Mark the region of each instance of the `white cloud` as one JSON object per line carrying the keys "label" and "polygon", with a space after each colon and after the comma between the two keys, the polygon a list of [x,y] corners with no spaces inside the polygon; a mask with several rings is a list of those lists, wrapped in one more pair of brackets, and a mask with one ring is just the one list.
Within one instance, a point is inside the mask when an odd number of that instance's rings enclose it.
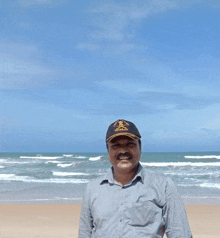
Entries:
{"label": "white cloud", "polygon": [[90,43],[81,43],[77,45],[76,48],[76,49],[80,50],[84,50],[93,51],[100,49],[100,46],[96,44]]}
{"label": "white cloud", "polygon": [[[220,130],[220,114],[218,113],[214,114],[216,113],[214,112],[210,115],[212,115],[212,118],[205,123],[204,128],[211,130]],[[218,106],[212,107],[218,110],[219,112],[220,106],[220,105],[216,105]]]}
{"label": "white cloud", "polygon": [[18,0],[18,4],[19,3],[23,6],[37,5],[40,4],[49,4],[53,2],[53,0]]}
{"label": "white cloud", "polygon": [[51,74],[51,70],[42,65],[39,61],[35,59],[39,54],[39,50],[34,46],[30,45],[18,44],[14,43],[10,44],[11,43],[2,43],[0,46],[2,56],[0,60],[0,76],[1,74],[0,83],[0,88],[7,89],[11,89],[31,87],[40,87],[40,82],[39,78],[44,78]]}
{"label": "white cloud", "polygon": [[18,26],[23,29],[30,29],[31,28],[31,24],[26,22],[18,22]]}
{"label": "white cloud", "polygon": [[11,74],[15,74],[18,76],[22,74],[26,74],[29,75],[46,73],[47,69],[46,71],[43,67],[25,60],[18,59],[5,56],[4,62],[0,62],[0,72],[7,75]]}
{"label": "white cloud", "polygon": [[48,5],[52,4],[55,5],[59,4],[63,4],[66,0],[18,0],[18,2],[21,6],[25,7],[29,7],[33,5]]}
{"label": "white cloud", "polygon": [[115,47],[114,48],[113,53],[118,54],[122,54],[126,52],[130,51],[134,49],[138,49],[137,48],[135,44],[131,44],[127,43],[128,44],[124,43],[126,44],[121,43],[123,44],[119,44]]}
{"label": "white cloud", "polygon": [[214,7],[218,8],[220,6],[218,2],[214,0],[209,2],[202,0],[144,0],[136,1],[130,0],[132,1],[125,1],[121,2],[113,3],[109,1],[105,2],[98,2],[97,4],[90,8],[89,12],[92,16],[91,25],[96,28],[90,33],[90,38],[98,41],[102,40],[106,40],[116,42],[125,42],[135,38],[136,34],[139,26],[142,21],[147,19],[150,15],[162,13],[171,10],[179,10],[188,8],[194,4],[204,4],[205,6]]}
{"label": "white cloud", "polygon": [[16,55],[17,57],[24,58],[31,57],[31,55],[36,54],[34,55],[38,54],[39,50],[35,45],[28,44],[16,43],[7,43],[4,42],[0,43],[0,53],[3,54],[3,58],[5,54],[6,55]]}
{"label": "white cloud", "polygon": [[148,1],[131,2],[127,2],[124,4],[103,4],[94,8],[90,10],[90,13],[93,14],[94,19],[93,24],[98,28],[92,34],[93,38],[98,40],[103,39],[114,41],[122,41],[130,38],[135,36],[134,30],[130,30],[144,19],[145,19],[150,15],[154,13],[158,13],[173,9],[179,8],[175,1],[163,0],[150,0]]}
{"label": "white cloud", "polygon": [[205,1],[205,3],[206,3],[210,6],[217,9],[220,9],[220,4],[219,0],[208,0],[210,1]]}

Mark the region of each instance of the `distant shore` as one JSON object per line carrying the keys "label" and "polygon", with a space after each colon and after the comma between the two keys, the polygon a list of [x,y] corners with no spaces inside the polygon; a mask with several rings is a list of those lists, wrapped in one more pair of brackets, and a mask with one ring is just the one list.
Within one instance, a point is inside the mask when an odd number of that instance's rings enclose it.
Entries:
{"label": "distant shore", "polygon": [[[1,220],[1,238],[28,238],[37,237],[46,238],[51,237],[55,238],[66,237],[77,238],[78,236],[79,219],[81,207],[80,204],[1,204],[0,208]],[[220,205],[186,205],[186,209],[189,222],[194,238],[218,238],[220,233],[220,226],[219,228],[220,220]]]}
{"label": "distant shore", "polygon": [[[40,199],[20,198],[21,197],[16,198],[11,197],[7,199],[6,197],[4,198],[0,198],[0,204],[25,204],[29,205],[34,204],[44,205],[48,204],[58,204],[62,205],[81,204],[82,202],[82,197],[80,196],[81,197],[63,198],[52,198]],[[183,197],[183,201],[185,205],[220,205],[220,197]]]}
{"label": "distant shore", "polygon": [[[73,204],[80,203],[88,182],[106,173],[107,169],[111,167],[107,153],[82,153],[78,154],[56,153],[46,153],[39,155],[39,153],[0,153],[0,178],[1,182],[0,191],[0,203],[12,203],[16,204],[20,203],[43,204]],[[172,179],[177,186],[179,192],[184,199],[185,204],[220,204],[220,197],[219,193],[220,189],[218,179],[220,175],[219,169],[220,165],[220,152],[198,152],[184,153],[180,152],[176,153],[147,153],[143,152],[141,158],[141,163],[144,169],[160,173]]]}

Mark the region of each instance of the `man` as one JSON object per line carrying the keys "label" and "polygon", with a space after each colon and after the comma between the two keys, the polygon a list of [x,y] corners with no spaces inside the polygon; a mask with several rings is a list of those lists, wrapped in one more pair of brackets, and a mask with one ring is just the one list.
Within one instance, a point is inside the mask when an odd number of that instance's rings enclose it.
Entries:
{"label": "man", "polygon": [[172,180],[154,172],[143,169],[139,162],[141,154],[141,136],[135,125],[131,122],[123,120],[118,120],[109,126],[106,136],[106,142],[109,159],[112,165],[105,175],[92,181],[88,185],[85,193],[80,217],[79,238],[152,238],[162,238],[165,232],[168,238],[192,238],[192,236],[182,200]]}

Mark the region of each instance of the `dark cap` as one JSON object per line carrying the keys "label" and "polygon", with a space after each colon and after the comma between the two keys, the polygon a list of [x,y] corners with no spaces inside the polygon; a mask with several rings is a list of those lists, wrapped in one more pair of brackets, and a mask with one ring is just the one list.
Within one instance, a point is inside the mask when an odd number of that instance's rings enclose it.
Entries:
{"label": "dark cap", "polygon": [[114,138],[118,136],[124,135],[130,137],[134,139],[140,139],[141,137],[141,136],[136,126],[132,122],[121,119],[119,119],[111,124],[108,129],[106,135],[106,142],[108,142],[112,140]]}

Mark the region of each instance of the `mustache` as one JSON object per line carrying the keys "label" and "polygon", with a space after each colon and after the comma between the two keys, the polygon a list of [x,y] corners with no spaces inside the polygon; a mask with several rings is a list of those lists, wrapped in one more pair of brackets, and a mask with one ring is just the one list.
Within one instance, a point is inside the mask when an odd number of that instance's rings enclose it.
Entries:
{"label": "mustache", "polygon": [[117,159],[120,159],[121,156],[126,156],[130,158],[128,159],[132,159],[132,155],[128,152],[124,152],[126,153],[120,153],[117,155]]}

